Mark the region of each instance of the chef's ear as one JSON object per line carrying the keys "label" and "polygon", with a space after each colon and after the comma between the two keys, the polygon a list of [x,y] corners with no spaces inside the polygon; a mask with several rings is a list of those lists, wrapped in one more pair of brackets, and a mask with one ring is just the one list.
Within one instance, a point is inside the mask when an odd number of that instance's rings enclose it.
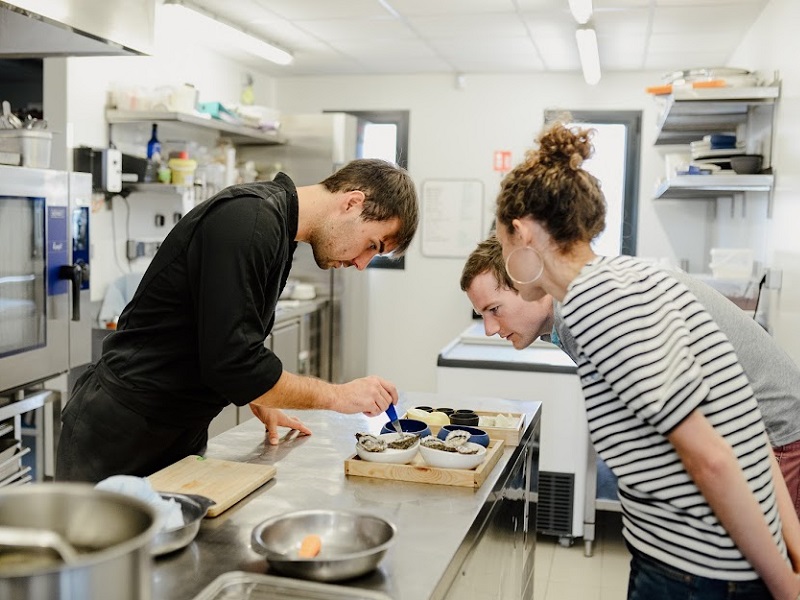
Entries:
{"label": "chef's ear", "polygon": [[349,210],[355,208],[362,208],[365,200],[365,195],[362,191],[358,190],[353,190],[345,193],[346,201],[346,206],[345,210]]}

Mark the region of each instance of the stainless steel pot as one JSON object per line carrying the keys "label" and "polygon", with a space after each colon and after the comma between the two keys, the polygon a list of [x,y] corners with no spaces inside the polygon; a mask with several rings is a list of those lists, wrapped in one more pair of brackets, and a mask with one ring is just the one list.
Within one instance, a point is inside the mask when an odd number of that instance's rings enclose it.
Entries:
{"label": "stainless steel pot", "polygon": [[67,562],[51,547],[34,548],[29,545],[0,547],[0,598],[7,600],[28,600],[38,598],[73,600],[96,598],[119,600],[149,600],[152,595],[152,563],[150,547],[157,530],[157,518],[154,509],[140,500],[119,494],[94,489],[91,485],[71,483],[38,483],[0,491],[0,527],[50,531],[79,553]]}

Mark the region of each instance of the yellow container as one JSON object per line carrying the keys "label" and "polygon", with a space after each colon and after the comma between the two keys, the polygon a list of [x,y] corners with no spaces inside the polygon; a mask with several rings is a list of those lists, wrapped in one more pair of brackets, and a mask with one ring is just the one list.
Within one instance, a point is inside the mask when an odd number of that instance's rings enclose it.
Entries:
{"label": "yellow container", "polygon": [[194,174],[198,163],[194,160],[186,158],[172,158],[168,161],[168,165],[171,170],[172,176],[172,185],[183,185],[190,186],[194,184]]}

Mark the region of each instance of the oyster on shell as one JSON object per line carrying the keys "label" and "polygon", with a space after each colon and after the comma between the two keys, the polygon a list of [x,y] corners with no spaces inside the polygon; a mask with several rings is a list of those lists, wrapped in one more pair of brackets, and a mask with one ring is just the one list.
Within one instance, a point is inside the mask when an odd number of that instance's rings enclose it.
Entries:
{"label": "oyster on shell", "polygon": [[387,447],[391,449],[405,450],[412,447],[419,439],[418,435],[411,433],[405,433],[399,434],[398,438],[388,442]]}
{"label": "oyster on shell", "polygon": [[429,435],[422,439],[420,443],[428,448],[439,450],[446,450],[448,449],[444,442],[438,438],[432,435]]}
{"label": "oyster on shell", "polygon": [[367,452],[382,452],[386,450],[387,446],[387,442],[371,434],[365,433],[356,433],[357,445]]}
{"label": "oyster on shell", "polygon": [[472,455],[477,454],[480,450],[477,444],[464,444],[456,447],[456,451],[461,454],[468,455]]}
{"label": "oyster on shell", "polygon": [[463,445],[470,439],[471,435],[468,431],[460,430],[454,430],[447,435],[444,442],[447,447],[453,448],[457,448]]}

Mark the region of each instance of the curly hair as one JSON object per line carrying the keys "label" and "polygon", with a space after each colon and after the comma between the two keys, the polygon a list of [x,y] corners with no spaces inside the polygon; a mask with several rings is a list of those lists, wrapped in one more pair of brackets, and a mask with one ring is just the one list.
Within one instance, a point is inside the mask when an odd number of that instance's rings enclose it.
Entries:
{"label": "curly hair", "polygon": [[359,190],[365,194],[365,200],[361,218],[365,221],[387,221],[395,218],[399,219],[399,229],[395,237],[397,248],[392,252],[391,257],[399,257],[407,250],[416,232],[419,219],[419,204],[415,185],[407,171],[395,164],[381,159],[356,159],[347,164],[321,182],[329,192],[344,192]]}
{"label": "curly hair", "polygon": [[460,283],[462,291],[466,292],[477,277],[485,272],[491,272],[497,283],[497,289],[509,289],[517,292],[512,281],[507,273],[502,254],[502,247],[496,236],[492,236],[479,243],[469,256],[463,268]]}
{"label": "curly hair", "polygon": [[518,165],[503,179],[497,201],[497,223],[510,229],[513,220],[529,216],[542,225],[550,235],[560,252],[566,252],[577,242],[590,242],[605,229],[606,202],[599,181],[582,167],[582,163],[593,154],[591,141],[595,131],[576,127],[568,128],[562,121],[557,121],[543,131],[537,139],[539,147],[528,151],[523,162]]}

